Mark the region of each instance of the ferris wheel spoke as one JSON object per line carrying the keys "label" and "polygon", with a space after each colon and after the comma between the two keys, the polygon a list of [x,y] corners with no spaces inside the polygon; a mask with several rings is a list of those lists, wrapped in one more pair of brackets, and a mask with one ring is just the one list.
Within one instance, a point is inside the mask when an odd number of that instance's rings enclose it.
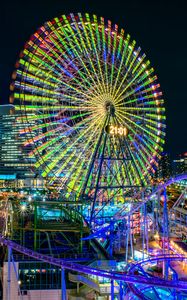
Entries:
{"label": "ferris wheel spoke", "polygon": [[141,158],[140,157],[139,153],[135,152],[134,155],[136,160],[137,166],[138,167],[139,165],[139,169],[141,176],[141,180],[143,180],[145,184],[147,183],[146,176],[144,176],[148,174],[148,171],[145,166]]}
{"label": "ferris wheel spoke", "polygon": [[50,126],[53,127],[51,126],[55,126],[59,123],[58,122],[54,122],[52,123],[42,124],[35,126],[29,126],[29,128],[26,128],[20,131],[20,134],[26,133],[25,134],[29,132],[30,133],[35,132],[33,131],[43,130],[41,129],[46,128]]}
{"label": "ferris wheel spoke", "polygon": [[[91,124],[89,127],[82,131],[78,138],[70,144],[69,144],[68,148],[67,148],[62,151],[61,151],[60,155],[56,156],[52,163],[49,164],[47,168],[42,174],[42,176],[44,176],[48,175],[49,172],[55,167],[56,167],[57,163],[68,153],[66,152],[70,152],[73,147],[76,147],[77,142],[84,137],[85,137],[86,133],[91,131],[89,130],[95,125]],[[68,159],[63,165],[63,169],[66,165],[70,160]],[[73,152],[74,154],[74,149]],[[72,156],[71,157],[72,159]]]}
{"label": "ferris wheel spoke", "polygon": [[[73,39],[75,40],[75,44],[79,46],[79,49],[80,53],[79,55],[77,50],[77,57],[79,58],[85,69],[88,73],[91,78],[93,78],[90,71],[88,71],[88,68],[87,68],[85,63],[81,57],[81,55],[83,52],[83,50],[86,54],[86,57],[85,57],[87,61],[90,65],[91,67],[92,73],[96,79],[96,80],[93,79],[94,84],[96,81],[99,89],[99,91],[105,92],[105,91],[98,77],[97,72],[92,61],[90,57],[90,51],[88,50],[80,31],[79,27],[75,19],[73,19],[74,25],[76,26],[77,34],[76,36],[75,33],[71,27],[65,16],[63,16],[64,20],[66,20],[68,27],[70,30],[72,34]],[[79,37],[79,41],[78,39],[77,37]],[[62,30],[64,31],[63,27]],[[66,35],[66,32],[65,33]]]}
{"label": "ferris wheel spoke", "polygon": [[[142,121],[144,126],[144,123],[149,123],[154,124],[152,125],[157,127],[154,127],[156,131],[157,130],[160,129],[159,123],[161,125],[161,124],[154,120],[146,118],[147,117],[143,115],[143,116],[130,113],[126,111],[124,111],[124,114],[130,117],[132,117],[132,119],[137,119]],[[162,126],[165,127],[164,124]]]}
{"label": "ferris wheel spoke", "polygon": [[[102,59],[104,56],[104,67],[106,71],[105,74],[105,79],[107,83],[107,89],[110,95],[112,95],[112,91],[114,87],[112,86],[114,70],[115,56],[114,58],[115,52],[116,43],[117,37],[117,25],[115,25],[115,30],[114,43],[114,47],[112,51],[112,56],[111,60],[112,68],[110,76],[109,77],[108,66],[106,60],[106,38],[105,38],[103,18],[101,18],[101,26],[99,27],[98,25],[97,18],[98,17],[94,16],[94,23],[95,21],[94,27],[96,32],[97,40],[97,44],[96,46],[98,49],[102,54]],[[100,32],[101,30],[100,28],[102,28],[102,33]],[[92,29],[91,24],[89,24],[89,25]],[[121,32],[123,32],[122,30]],[[121,44],[122,46],[122,43]]]}
{"label": "ferris wheel spoke", "polygon": [[[85,38],[85,43],[84,40],[80,38],[81,42],[83,42],[83,50],[85,47],[86,51],[87,57],[91,66],[92,69],[95,74],[98,83],[102,92],[104,93],[108,92],[107,91],[103,75],[101,68],[101,66],[99,60],[97,51],[95,47],[94,47],[94,51],[96,55],[96,59],[97,65],[99,71],[100,79],[99,78],[97,70],[95,67],[94,63],[91,57],[90,56],[89,49],[92,49],[86,28],[82,19],[81,14],[77,14],[79,15],[79,18],[82,23],[83,30]],[[76,25],[77,31],[80,37],[81,37],[81,32],[77,23],[74,17],[75,16],[72,16],[74,21]],[[95,45],[95,43],[93,44],[94,45]],[[93,39],[92,42],[93,43]],[[87,47],[88,45],[88,49]]]}
{"label": "ferris wheel spoke", "polygon": [[91,24],[90,26],[90,21],[89,16],[87,13],[86,18],[88,21],[88,26],[85,26],[85,22],[84,22],[82,17],[80,13],[79,15],[78,13],[80,21],[82,22],[83,30],[89,49],[93,49],[91,48],[93,47],[95,55],[96,55],[96,67],[99,71],[99,73],[101,80],[98,81],[103,83],[101,84],[103,92],[104,91],[107,92],[105,89],[105,85],[104,76],[102,70],[99,56],[95,41],[95,38],[93,32]]}
{"label": "ferris wheel spoke", "polygon": [[[125,85],[125,88],[120,91],[121,88],[124,81],[124,79],[121,83],[120,86],[117,91],[115,95],[116,100],[117,102],[119,98],[131,87],[134,82],[137,82],[145,80],[145,78],[146,78],[154,71],[152,67],[149,71],[147,70],[145,74],[144,71],[146,70],[144,70],[150,63],[148,60],[140,69],[134,77],[129,81],[127,85]],[[119,92],[121,93],[118,93]]]}
{"label": "ferris wheel spoke", "polygon": [[115,62],[117,58],[116,59],[117,45],[117,39],[118,31],[118,27],[119,26],[115,25],[115,30],[113,32],[113,41],[112,54],[111,59],[110,76],[110,85],[109,83],[110,87],[110,94],[114,93],[113,92],[113,82],[114,78],[115,66]]}
{"label": "ferris wheel spoke", "polygon": [[[146,93],[148,94],[146,95],[147,94],[139,95],[137,98],[133,99],[128,100],[130,99],[127,100],[129,101],[124,101],[125,103],[125,105],[135,103],[133,102],[138,102],[140,107],[141,104],[148,106],[151,105],[155,105],[157,98],[155,98],[162,95],[162,93],[155,93],[155,96],[151,94]],[[149,92],[151,91],[146,91]],[[150,99],[152,100],[149,100]]]}
{"label": "ferris wheel spoke", "polygon": [[[61,83],[61,80],[53,73],[51,69],[47,70],[49,69],[44,68],[44,66],[38,65],[38,62],[34,62],[32,59],[32,62],[28,62],[23,59],[21,59],[20,62],[20,64],[22,68],[26,68],[28,69],[26,73],[21,70],[17,70],[16,72],[19,77],[24,77],[26,81],[28,76],[30,76],[30,74],[36,76],[42,80],[45,80],[54,84],[58,84]],[[23,76],[23,73],[25,73],[27,76]]]}
{"label": "ferris wheel spoke", "polygon": [[[152,132],[151,131],[147,131],[149,130],[144,127],[146,126],[141,126],[135,122],[131,120],[132,119],[126,117],[125,114],[122,114],[122,118],[125,119],[127,124],[131,124],[132,126],[133,127],[141,130],[141,132],[144,132],[149,136],[155,140],[157,140],[158,138],[158,130],[152,127],[150,128],[154,131]],[[162,138],[159,136],[159,141],[162,141]],[[154,133],[152,133],[155,132],[156,130],[157,134],[157,135]],[[161,134],[161,131],[160,132]]]}
{"label": "ferris wheel spoke", "polygon": [[125,63],[125,65],[127,68],[122,80],[121,81],[114,95],[115,99],[116,97],[116,101],[118,100],[118,96],[117,98],[118,93],[121,89],[123,85],[127,80],[129,73],[130,72],[135,59],[136,59],[136,55],[133,61],[132,60],[132,65],[131,63],[129,67],[128,64],[128,63],[133,50],[135,45],[135,41],[133,41],[132,45],[129,45],[128,47],[128,51],[130,48],[130,52],[129,50]]}
{"label": "ferris wheel spoke", "polygon": [[[110,54],[110,33],[111,29],[110,28],[109,23],[108,21],[108,26],[109,27],[105,28],[104,20],[105,19],[101,18],[101,29],[102,45],[102,54],[104,61],[104,70],[106,86],[106,90],[107,94],[109,92],[109,88],[108,73],[108,69],[107,56],[109,52]],[[108,43],[107,43],[105,34],[105,30],[107,30],[109,32],[108,37]]]}
{"label": "ferris wheel spoke", "polygon": [[[101,41],[100,35],[97,27],[97,33],[93,32],[93,29],[90,23],[90,19],[88,14],[87,13],[86,17],[88,21],[89,35],[90,33],[91,40],[94,50],[96,57],[96,61],[100,76],[103,88],[104,86],[105,88],[105,92],[109,92],[107,87],[106,87],[105,83],[106,81],[106,84],[108,79],[106,75],[104,79],[104,76],[103,71],[101,65],[101,59],[100,59],[94,35],[97,35],[97,40]],[[91,44],[90,43],[90,48],[92,48]],[[99,45],[100,47],[100,43],[99,41]],[[85,25],[84,28],[86,29]],[[99,39],[98,37],[99,34]]]}
{"label": "ferris wheel spoke", "polygon": [[154,167],[153,169],[153,165],[156,166],[158,165],[154,158],[152,156],[152,152],[149,152],[148,149],[146,149],[144,145],[141,145],[141,149],[142,147],[144,154],[145,152],[145,158],[147,158],[147,168],[149,171],[150,169],[153,174],[155,173]]}
{"label": "ferris wheel spoke", "polygon": [[[113,89],[113,94],[111,95],[115,96],[116,92],[117,92],[116,89],[118,90],[120,88],[117,88],[119,81],[120,74],[121,74],[124,63],[125,57],[126,59],[126,54],[128,46],[128,44],[130,40],[130,35],[127,35],[126,39],[124,40],[123,49],[122,55],[121,56],[120,65],[119,65],[115,81]],[[122,47],[119,47],[118,50],[118,55],[119,57],[122,49]]]}
{"label": "ferris wheel spoke", "polygon": [[[31,84],[35,83],[39,89],[41,85],[43,85],[47,88],[45,89],[56,89],[58,86],[57,82],[51,81],[46,77],[46,73],[45,76],[42,77],[33,72],[20,72],[18,69],[17,74],[17,75],[22,76],[24,76],[29,85],[29,83],[33,83]],[[16,82],[15,83],[16,85]]]}
{"label": "ferris wheel spoke", "polygon": [[[154,91],[154,95],[151,96],[154,97],[155,97],[155,93],[160,86],[159,84],[153,84],[154,82],[157,78],[156,76],[152,76],[154,77],[149,77],[147,81],[141,82],[141,84],[137,87],[132,89],[127,93],[120,98],[118,100],[116,104],[118,105],[124,101],[124,100],[132,95],[136,96],[136,100],[134,101],[138,100],[136,101],[142,100],[142,97],[139,96],[143,94],[143,93],[152,92]],[[151,87],[143,90],[141,90],[147,86],[150,86],[151,82],[152,83]],[[129,103],[131,103],[133,102],[131,99]],[[126,104],[129,102],[127,101],[124,103]]]}
{"label": "ferris wheel spoke", "polygon": [[[39,47],[33,43],[33,47],[36,51],[37,54],[43,56],[47,61],[52,62],[53,65],[58,68],[62,71],[67,74],[71,77],[71,75],[65,67],[63,68],[64,64],[65,66],[64,60],[62,60],[63,57],[67,58],[58,46],[58,45],[54,39],[53,39],[50,34],[49,37],[46,41],[45,37],[41,38],[43,37],[39,37],[40,47]],[[38,38],[38,33],[36,33],[36,38]],[[52,44],[51,45],[51,40],[54,43]],[[72,66],[74,65],[72,64],[71,64]],[[42,50],[41,48],[42,45]],[[60,63],[62,64],[59,64]]]}
{"label": "ferris wheel spoke", "polygon": [[[85,163],[86,158],[81,160],[83,161],[81,163],[80,165],[81,158],[85,157],[84,156],[84,153],[88,150],[90,146],[90,142],[93,140],[94,136],[95,133],[93,131],[92,134],[89,134],[88,139],[86,143],[84,143],[84,147],[76,158],[72,166],[68,171],[68,177],[72,178],[71,179],[69,183],[68,182],[68,187],[71,187],[72,189],[75,187],[75,183],[76,183],[83,169],[82,169]],[[63,169],[61,166],[59,169],[58,167],[56,174],[59,175]],[[54,176],[52,180],[56,179],[55,178]],[[80,187],[81,189],[81,184]]]}
{"label": "ferris wheel spoke", "polygon": [[[27,128],[24,129],[20,131],[20,134],[27,133],[32,133],[33,131],[37,131],[43,128],[48,128],[50,126],[55,126],[61,124],[61,125],[66,123],[77,118],[84,117],[88,115],[90,115],[91,114],[87,112],[87,113],[80,114],[69,117],[62,118],[55,121],[55,120],[51,122],[38,125],[33,126],[31,125]],[[57,118],[57,115],[56,116]]]}
{"label": "ferris wheel spoke", "polygon": [[[35,61],[40,69],[41,66],[49,72],[50,71],[56,76],[58,77],[62,75],[61,74],[62,71],[54,59],[50,57],[51,58],[48,58],[47,53],[44,51],[40,49],[40,53],[36,52],[35,53],[31,53],[28,49],[25,49],[23,53],[24,53],[26,60],[26,57],[29,57],[31,64],[34,64]],[[66,75],[70,76],[70,74],[68,72]],[[38,49],[37,47],[36,49]],[[24,60],[23,61],[24,63]]]}
{"label": "ferris wheel spoke", "polygon": [[[135,182],[137,179],[137,183],[140,184],[139,179],[138,179],[140,175],[141,179],[142,177],[142,172],[140,172],[138,165],[135,167],[135,165],[131,164],[130,168],[132,172],[133,176],[134,174]],[[133,147],[137,147],[135,141],[132,136],[131,133],[132,132],[136,137],[137,133],[133,128],[134,127],[129,126],[129,125],[127,122],[126,125],[128,127],[129,131],[129,138],[132,146],[133,144]],[[119,119],[119,121],[124,121],[124,117],[120,113],[117,115],[117,119]],[[131,151],[130,151],[134,161],[137,164],[137,162],[135,158],[134,157],[132,149]],[[137,148],[136,150],[138,150]],[[137,176],[138,174],[139,176]]]}
{"label": "ferris wheel spoke", "polygon": [[[160,147],[158,143],[161,141],[163,142],[163,139],[162,141],[161,137],[156,136],[153,138],[152,136],[148,135],[148,136],[146,144],[148,148],[152,150],[152,153],[155,152],[155,149],[158,149],[162,151],[162,147]],[[136,142],[135,138],[133,144],[133,145],[137,147],[136,145],[137,145],[143,141],[145,141],[145,137],[139,134],[133,129],[135,127],[127,125],[128,123],[126,124],[130,132],[131,132],[137,137],[139,138],[137,139],[141,141],[137,143]],[[118,115],[119,119],[123,120],[125,118],[122,116]],[[130,134],[130,139],[133,140],[133,139]],[[150,146],[148,146],[148,145],[149,142],[149,145],[152,145]]]}
{"label": "ferris wheel spoke", "polygon": [[[164,108],[159,106],[145,107],[131,107],[125,106],[125,107],[121,105],[122,106],[118,106],[120,107],[120,111],[133,111],[137,113],[138,112],[146,113],[146,116],[153,116],[157,118],[158,118],[158,113],[160,117],[161,116],[163,116],[159,113],[163,113],[165,110]],[[161,100],[156,100],[155,102],[159,101],[158,102],[158,104],[156,102],[156,106],[157,104],[158,106]],[[151,114],[148,113],[151,112]]]}
{"label": "ferris wheel spoke", "polygon": [[[155,78],[148,78],[150,79],[146,81],[142,84],[137,87],[136,87],[132,89],[127,93],[126,93],[121,97],[118,100],[116,104],[117,105],[121,103],[125,102],[125,104],[132,103],[138,101],[142,101],[143,99],[143,95],[147,93],[150,93],[152,96],[153,99],[154,95],[152,95],[153,90],[154,92],[155,93],[160,86],[159,84],[155,85],[153,84],[150,88],[150,83],[153,82],[154,82]],[[128,98],[129,98],[132,94],[134,98],[135,97],[137,97],[132,100],[127,99]],[[125,99],[126,99],[128,100],[126,102]],[[148,86],[147,88],[145,87]]]}
{"label": "ferris wheel spoke", "polygon": [[150,82],[151,80],[151,78],[149,77],[153,71],[153,69],[152,67],[149,71],[147,70],[145,74],[144,69],[145,69],[147,65],[148,66],[150,62],[148,61],[147,63],[143,64],[143,65],[140,69],[138,73],[134,76],[132,80],[128,82],[128,83],[125,87],[116,97],[116,102],[118,103],[119,100],[128,89],[130,88],[135,91],[137,91],[133,88],[132,84],[134,84],[138,85],[140,81],[141,82],[145,82],[144,81],[148,76]]}
{"label": "ferris wheel spoke", "polygon": [[[118,93],[121,89],[125,82],[125,81],[129,82],[127,80],[129,76],[130,75],[128,74],[133,72],[133,69],[132,68],[135,62],[138,57],[139,53],[141,49],[142,48],[139,48],[135,51],[133,52],[134,49],[135,45],[135,41],[133,41],[131,45],[128,46],[128,50],[129,50],[127,58],[125,62],[126,70],[126,71],[121,82],[120,83],[118,88],[115,94],[115,98],[116,96],[118,100],[117,93],[118,95]],[[129,64],[129,61],[131,57],[132,53],[134,54],[134,56],[131,61]],[[135,65],[134,69],[136,67]]]}
{"label": "ferris wheel spoke", "polygon": [[[36,87],[34,90],[32,87],[32,85],[27,86],[26,84],[24,87],[20,86],[20,87],[22,90],[22,94],[15,93],[15,97],[17,98],[18,97],[22,98],[24,101],[28,102],[41,103],[45,102],[49,104],[58,104],[58,100],[57,99],[60,94],[54,92],[53,94],[51,90],[50,94],[47,89],[46,91],[45,89],[46,94],[49,94],[56,96],[56,98],[48,96],[42,96],[42,94],[44,91],[44,89],[40,89],[40,87],[37,91]],[[29,94],[23,93],[26,91],[31,93]],[[36,90],[38,94],[37,96],[36,94]]]}
{"label": "ferris wheel spoke", "polygon": [[29,153],[29,157],[34,157],[35,154],[36,156],[38,152],[41,155],[43,151],[44,151],[49,147],[50,147],[56,143],[61,139],[61,136],[57,136],[59,137],[55,137],[46,142],[43,143],[43,144],[36,147],[30,152]]}
{"label": "ferris wheel spoke", "polygon": [[[32,127],[33,122],[38,120],[42,120],[49,119],[52,117],[54,117],[58,114],[43,114],[39,116],[40,115],[36,115],[30,114],[32,115],[23,116],[22,114],[22,116],[17,118],[17,121],[20,122],[26,123],[27,122],[28,122],[30,127],[30,124]],[[27,128],[29,129],[29,127]]]}
{"label": "ferris wheel spoke", "polygon": [[[55,157],[56,159],[57,155],[56,154],[58,153],[66,147],[68,143],[68,140],[66,140],[57,145],[56,147],[51,150],[49,150],[45,151],[45,154],[40,154],[40,158],[35,164],[35,165],[37,168],[42,165],[45,164],[47,167],[46,163],[49,159],[50,157],[50,159]],[[61,142],[64,136],[60,135],[61,136],[56,137],[51,140],[50,146],[52,146],[56,141],[61,140]],[[46,149],[46,147],[43,149],[42,150]],[[37,150],[39,150],[38,148]]]}
{"label": "ferris wheel spoke", "polygon": [[61,145],[57,145],[57,146],[48,152],[44,155],[42,155],[40,159],[35,163],[35,167],[37,168],[41,166],[42,164],[46,164],[45,163],[48,159],[52,157],[54,158],[56,153],[58,153],[59,149],[60,151]]}
{"label": "ferris wheel spoke", "polygon": [[137,139],[137,143],[143,143],[147,149],[149,149],[150,152],[148,153],[152,154],[152,160],[153,158],[153,152],[155,155],[155,146],[157,146],[157,143],[152,141],[151,139],[151,142],[149,138],[146,139],[144,136],[136,135]]}
{"label": "ferris wheel spoke", "polygon": [[[58,48],[61,52],[61,47],[65,47],[67,53],[70,53],[71,57],[71,60],[65,52],[62,53],[62,55],[70,66],[73,68],[76,74],[80,75],[81,79],[85,82],[90,86],[91,86],[91,82],[88,79],[88,77],[84,75],[84,74],[78,66],[73,63],[74,60],[75,55],[78,57],[81,58],[80,56],[76,50],[75,52],[75,46],[74,47],[71,41],[71,38],[68,36],[66,31],[64,31],[67,39],[68,39],[68,43],[67,45],[64,39],[63,41],[57,30],[54,30],[54,33],[59,41],[61,42],[61,46],[60,47],[58,43]],[[54,28],[50,22],[49,23],[48,25],[50,26],[51,30]],[[90,71],[89,73],[89,78],[91,78],[94,83],[94,80],[90,74]],[[55,40],[50,35],[50,40],[53,41]],[[74,81],[75,79],[78,84],[79,82],[74,75]],[[72,53],[74,52],[76,53],[73,56]],[[81,63],[83,63],[83,60],[81,59]],[[85,63],[84,66],[85,70],[86,68],[85,67]],[[71,47],[70,49],[69,47],[70,45]],[[74,37],[74,32],[73,35]],[[70,50],[71,49],[71,52]],[[81,86],[81,83],[80,84]]]}
{"label": "ferris wheel spoke", "polygon": [[54,129],[38,135],[39,136],[34,136],[34,137],[30,139],[25,141],[24,146],[32,144],[35,142],[39,141],[40,139],[40,141],[45,138],[51,136],[53,134],[55,133],[53,132],[60,131],[61,128],[57,129]]}
{"label": "ferris wheel spoke", "polygon": [[[83,91],[84,86],[85,87],[81,82],[82,81],[77,80],[74,75],[72,75],[68,70],[67,72],[65,68],[61,68],[60,72],[61,71],[63,71],[65,75],[67,75],[73,80],[77,83],[78,83],[79,89],[72,86],[73,85],[69,85],[69,87],[73,89],[78,92],[78,91],[83,94],[85,95],[85,93],[83,93],[80,89],[81,87]],[[81,76],[82,74],[79,70],[79,73],[81,73]],[[57,91],[56,94],[58,94]]]}

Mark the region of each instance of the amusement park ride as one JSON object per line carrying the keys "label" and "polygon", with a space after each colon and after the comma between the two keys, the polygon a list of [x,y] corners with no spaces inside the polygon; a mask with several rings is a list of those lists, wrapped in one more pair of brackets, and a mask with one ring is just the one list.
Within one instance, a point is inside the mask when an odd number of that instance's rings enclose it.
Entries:
{"label": "amusement park ride", "polygon": [[[86,14],[71,15],[67,17],[65,15],[47,22],[32,35],[21,54],[14,73],[14,93],[9,99],[21,113],[21,120],[26,125],[20,134],[25,136],[24,148],[29,150],[28,158],[35,161],[35,170],[47,183],[45,188],[37,193],[31,189],[26,193],[8,193],[2,202],[0,242],[3,250],[9,249],[4,257],[3,299],[43,299],[47,297],[46,290],[51,290],[50,299],[106,299],[181,299],[187,299],[187,283],[182,280],[173,266],[174,261],[186,263],[185,253],[173,251],[171,245],[171,228],[185,235],[186,220],[184,209],[186,193],[186,173],[166,182],[157,183],[153,176],[157,167],[164,142],[165,128],[164,102],[157,79],[145,55],[130,36],[109,21]],[[178,199],[169,210],[167,187],[177,183],[181,186],[181,193]],[[149,243],[157,238],[161,244],[158,256],[152,255]],[[156,262],[162,273],[151,274],[148,270]],[[117,265],[123,262],[126,266],[119,272]],[[141,262],[135,260],[137,249],[140,254]],[[183,202],[183,211],[179,209]]]}

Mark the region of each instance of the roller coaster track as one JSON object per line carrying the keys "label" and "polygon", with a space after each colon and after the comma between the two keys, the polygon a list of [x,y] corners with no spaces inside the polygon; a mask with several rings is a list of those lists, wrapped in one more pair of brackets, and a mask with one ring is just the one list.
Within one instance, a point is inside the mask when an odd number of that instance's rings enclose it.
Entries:
{"label": "roller coaster track", "polygon": [[[167,255],[162,255],[144,260],[140,261],[137,263],[132,263],[128,270],[128,273],[126,274],[132,275],[136,268],[143,272],[146,275],[144,276],[149,276],[143,268],[142,265],[143,264],[154,262],[163,261],[169,261],[167,262],[174,261],[184,261],[187,259],[183,256],[177,255],[171,255],[165,254]],[[145,300],[153,299],[148,297],[143,294],[145,293],[142,293],[142,287],[141,289],[133,284],[129,284],[129,287],[132,293],[140,298],[140,299]],[[155,286],[151,287],[153,288],[152,292],[155,293],[156,299],[161,299],[156,289],[155,290]],[[150,276],[151,280],[154,278],[157,278],[152,275]],[[175,270],[172,271],[175,272]],[[145,286],[144,289],[146,288]],[[183,290],[184,292],[184,289]]]}
{"label": "roller coaster track", "polygon": [[[142,276],[121,274],[117,272],[103,270],[90,267],[82,265],[72,262],[68,262],[63,260],[38,253],[30,249],[24,247],[0,235],[0,242],[1,244],[27,256],[31,257],[37,260],[45,262],[60,267],[60,268],[75,271],[81,273],[103,277],[132,284],[141,284],[149,286],[155,286],[169,288],[173,288],[179,290],[187,290],[187,282],[181,281],[165,280],[158,278],[150,278]],[[183,257],[183,259],[187,259],[187,257]],[[182,256],[179,258],[182,259]]]}
{"label": "roller coaster track", "polygon": [[140,261],[136,262],[138,263],[133,263],[129,269],[128,273],[130,274],[132,271],[132,270],[141,265],[144,264],[150,263],[156,261],[161,261],[165,260],[170,261],[182,261],[186,260],[187,262],[187,258],[186,256],[178,255],[167,254],[165,255],[161,255]]}
{"label": "roller coaster track", "polygon": [[[128,206],[124,205],[122,209],[117,212],[113,217],[113,222],[118,222],[118,221],[123,219],[127,216],[129,216],[131,215],[139,209],[141,208],[141,206],[150,200],[155,196],[161,191],[169,185],[182,180],[187,180],[187,174],[183,174],[170,179],[166,182],[162,184],[158,185],[159,186],[142,201],[138,201],[142,195],[143,192],[144,194],[147,190],[147,187],[142,190],[141,193],[137,193],[134,198],[137,200],[132,207],[129,211]],[[83,240],[87,240],[95,238],[97,238],[104,235],[106,231],[110,230],[110,225],[103,227],[98,230],[97,230],[88,236],[84,238],[83,239]]]}
{"label": "roller coaster track", "polygon": [[[126,211],[126,207],[125,206],[113,216],[114,220],[118,220],[122,219],[126,216],[131,215],[135,212],[144,204],[150,200],[160,192],[168,186],[176,182],[183,180],[187,180],[187,174],[185,173],[186,174],[179,175],[175,177],[170,179],[166,182],[157,186],[157,188],[151,193],[148,196],[147,195],[143,201],[136,203],[134,205],[130,211]],[[141,191],[141,195],[140,193],[137,194],[135,198],[141,197],[142,193],[144,193],[147,189],[147,187]]]}

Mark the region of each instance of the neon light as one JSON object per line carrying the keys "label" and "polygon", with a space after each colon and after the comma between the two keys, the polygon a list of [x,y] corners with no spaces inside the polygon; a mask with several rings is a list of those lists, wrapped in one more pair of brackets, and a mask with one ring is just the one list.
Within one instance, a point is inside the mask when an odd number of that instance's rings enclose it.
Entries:
{"label": "neon light", "polygon": [[[120,174],[120,161],[113,166],[114,171],[117,175],[116,180],[120,183],[123,178],[125,184],[139,183],[137,171],[145,184],[148,182],[164,143],[165,116],[164,101],[161,96],[160,86],[157,82],[157,77],[146,56],[131,38],[123,29],[119,31],[118,26],[95,16],[78,14],[77,16],[71,14],[68,18],[64,15],[46,23],[31,38],[23,52],[16,75],[14,97],[16,108],[22,111],[23,116],[17,120],[28,124],[21,133],[25,135],[25,146],[34,145],[34,149],[30,152],[30,157],[36,156],[37,160],[35,167],[42,169],[43,176],[49,176],[52,182],[57,178],[63,178],[61,186],[67,186],[69,190],[74,189],[79,193],[85,180],[92,155],[105,122],[108,111],[106,103],[111,103],[114,108],[115,116],[110,121],[115,133],[124,137],[127,142],[133,158],[136,163],[136,169],[132,164],[127,162],[128,178],[125,169],[122,168]],[[116,149],[112,142],[107,140],[107,150],[109,154]],[[106,183],[111,184],[110,174],[106,173]],[[90,186],[94,179],[90,179]],[[116,138],[114,133],[111,138]]]}

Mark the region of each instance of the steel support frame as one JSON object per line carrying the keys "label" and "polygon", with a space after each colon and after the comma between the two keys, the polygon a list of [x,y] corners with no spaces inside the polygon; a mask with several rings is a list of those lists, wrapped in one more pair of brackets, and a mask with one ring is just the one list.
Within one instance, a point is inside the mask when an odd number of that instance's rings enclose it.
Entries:
{"label": "steel support frame", "polygon": [[67,300],[66,289],[65,273],[65,272],[64,268],[61,268],[61,300]]}

